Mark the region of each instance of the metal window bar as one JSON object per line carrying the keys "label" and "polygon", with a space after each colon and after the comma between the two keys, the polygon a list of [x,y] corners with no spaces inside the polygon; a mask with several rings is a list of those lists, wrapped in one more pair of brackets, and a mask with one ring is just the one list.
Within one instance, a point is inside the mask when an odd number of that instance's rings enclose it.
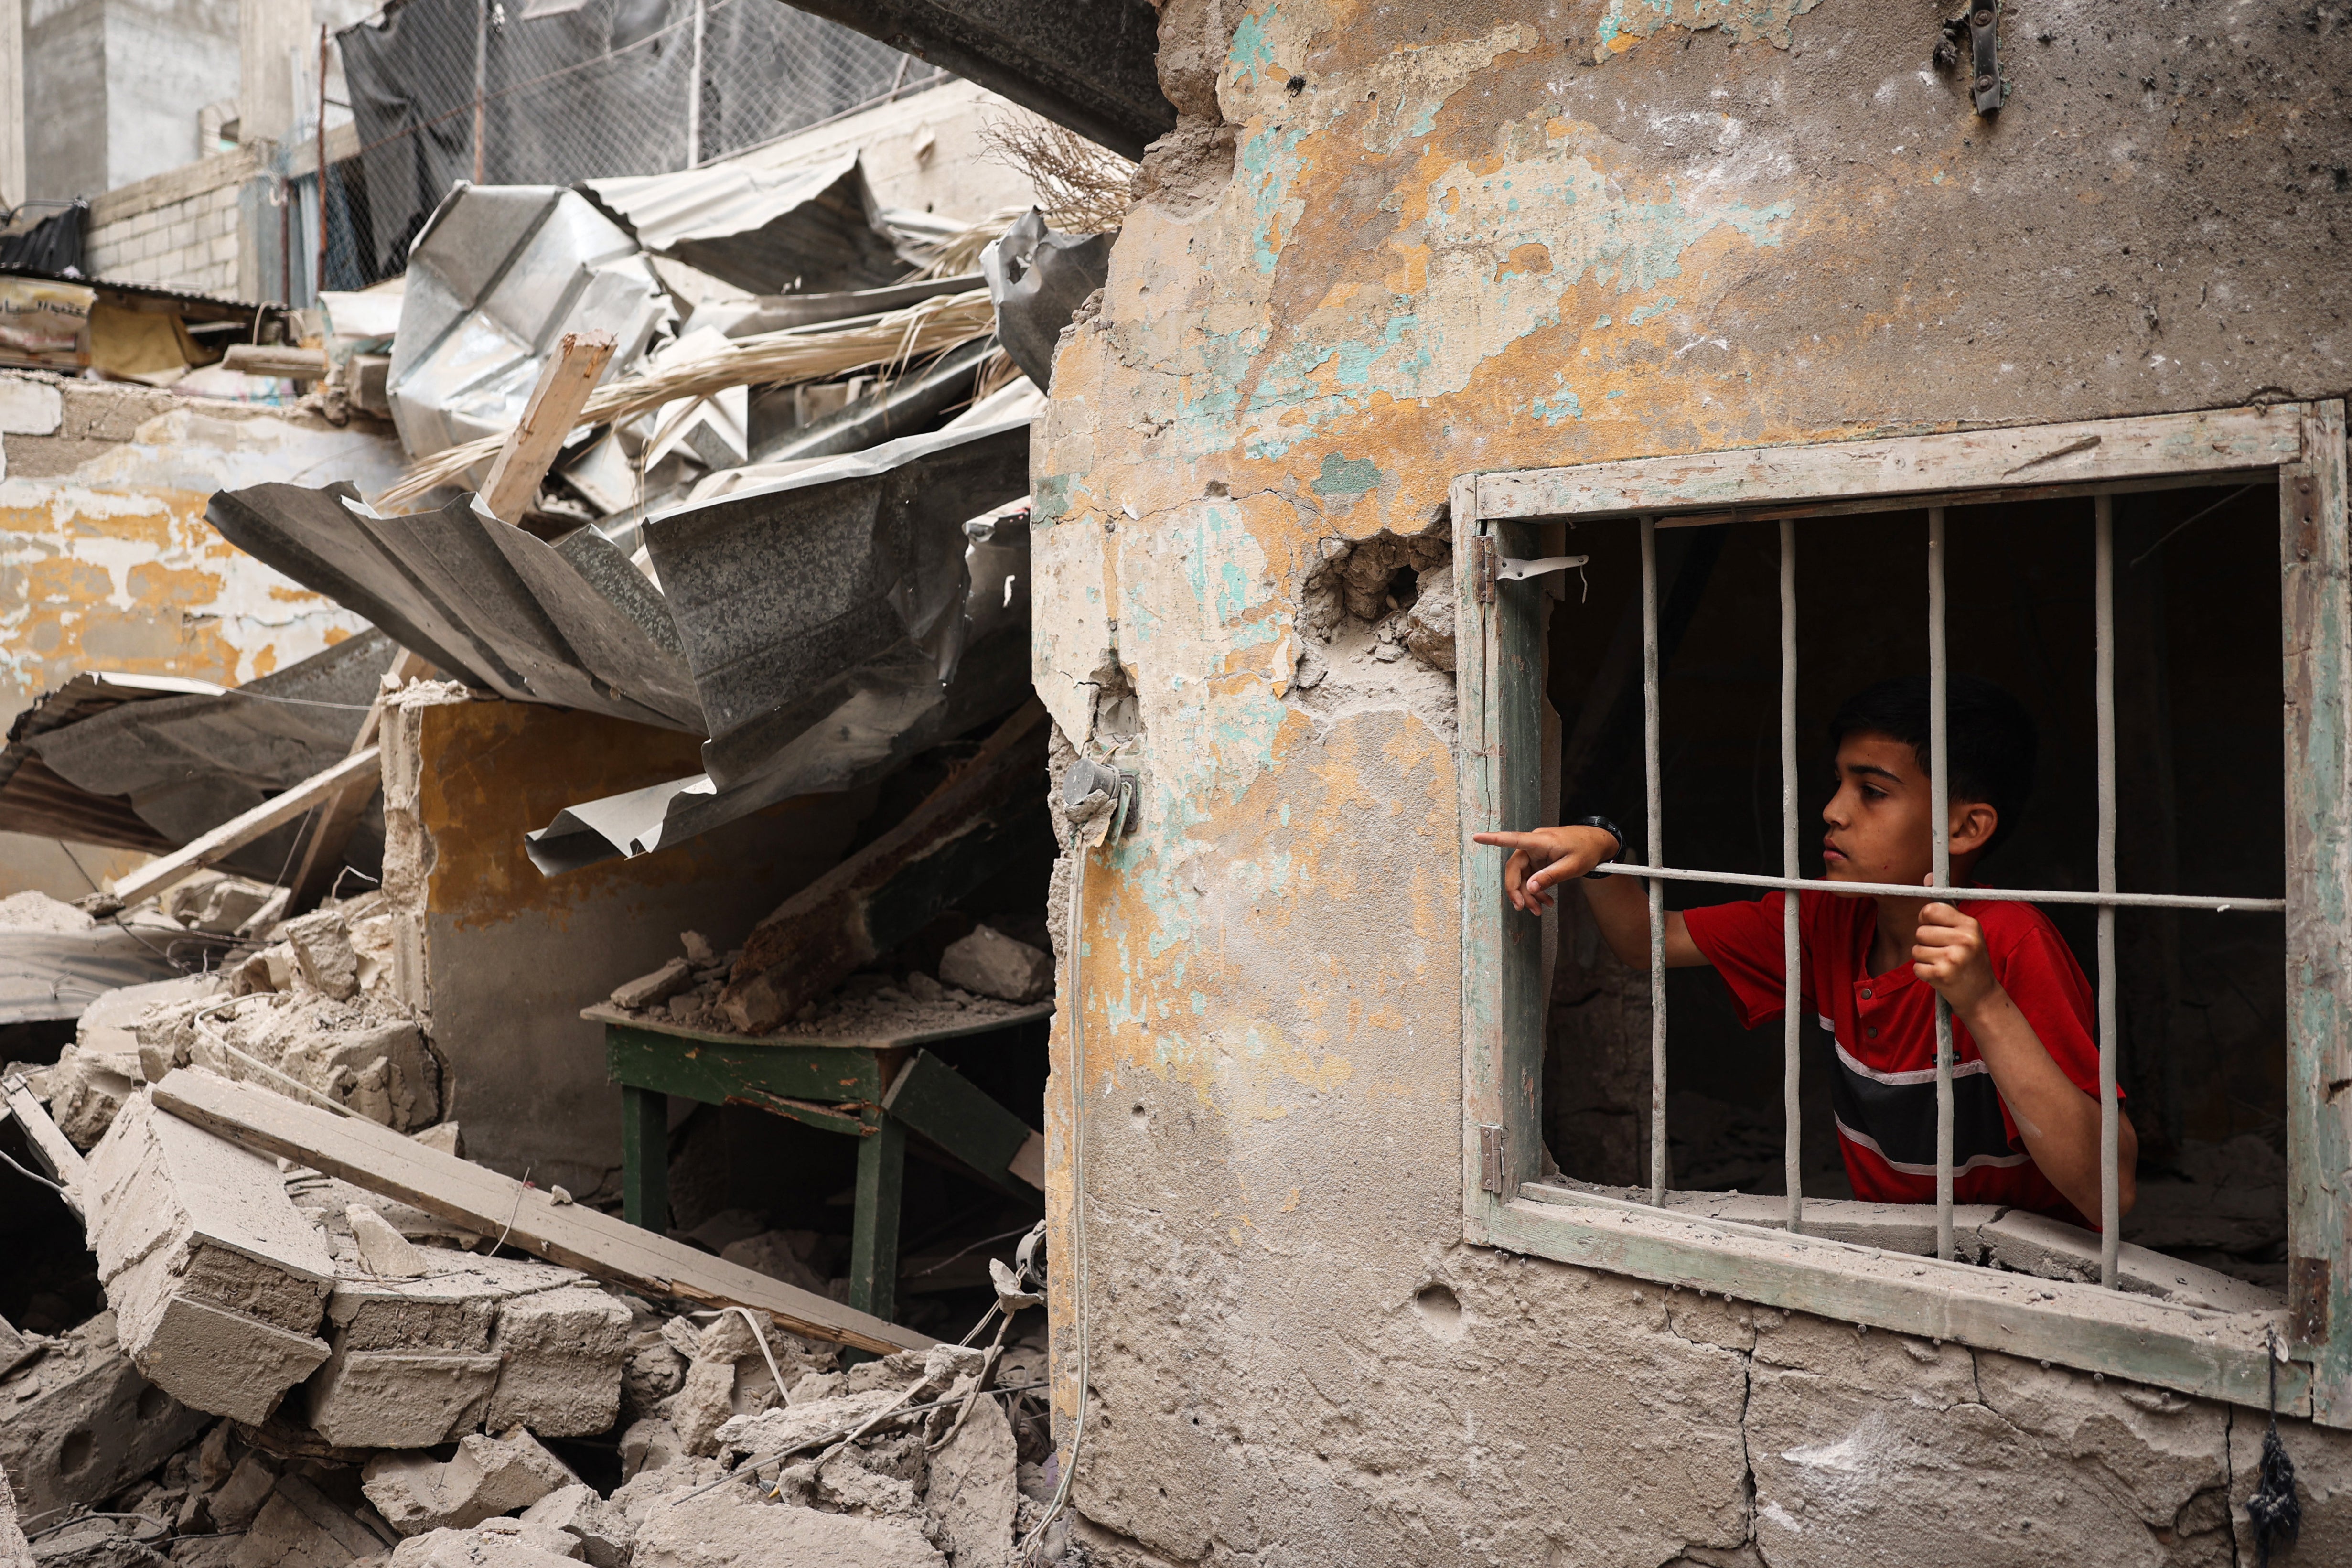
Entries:
{"label": "metal window bar", "polygon": [[[1656,518],[1640,518],[1643,574],[1643,706],[1647,864],[1605,862],[1597,870],[1642,878],[1647,884],[1650,934],[1652,1019],[1651,1182],[1653,1205],[1664,1206],[1668,1185],[1664,887],[1669,881],[1868,896],[1916,896],[1917,889],[1899,885],[1831,881],[1800,877],[1796,727],[1797,657],[1794,522],[1780,521],[1782,875],[1779,877],[1668,868],[1664,862]],[[1971,888],[1969,900],[2095,905],[2097,917],[2102,1284],[2116,1289],[2120,1223],[2120,1115],[2116,1079],[2116,910],[2120,908],[2179,909],[2218,912],[2284,912],[2284,899],[2122,893],[2116,886],[2112,492],[2095,493],[2095,595],[2098,838],[2096,890]],[[1928,509],[1928,599],[1934,887],[1950,888],[1947,646],[1946,511]],[[1797,898],[1784,900],[1784,1068],[1786,1218],[1790,1232],[1801,1229],[1800,1066],[1801,959]],[[1937,1003],[1937,1253],[1953,1258],[1953,1035],[1948,1004]]]}
{"label": "metal window bar", "polygon": [[[1801,875],[1797,723],[1798,662],[1795,550],[1795,525],[1792,520],[1780,522],[1780,656],[1781,659],[1780,739],[1783,874],[1792,879]],[[1801,1152],[1801,1100],[1802,1016],[1801,1002],[1802,971],[1800,913],[1801,894],[1787,890],[1783,895],[1784,1004],[1784,1176],[1786,1228],[1792,1234],[1801,1233],[1803,1204]]]}

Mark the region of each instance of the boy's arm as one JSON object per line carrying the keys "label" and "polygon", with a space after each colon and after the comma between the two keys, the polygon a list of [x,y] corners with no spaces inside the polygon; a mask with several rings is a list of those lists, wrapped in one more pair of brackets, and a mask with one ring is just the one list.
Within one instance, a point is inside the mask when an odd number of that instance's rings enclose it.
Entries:
{"label": "boy's arm", "polygon": [[[1588,826],[1570,826],[1519,833],[1475,834],[1475,842],[1512,850],[1505,870],[1506,892],[1515,908],[1538,914],[1552,907],[1559,882],[1581,878],[1583,890],[1606,943],[1620,960],[1636,971],[1648,971],[1650,957],[1648,904],[1645,885],[1630,876],[1589,879],[1587,873],[1622,850],[1613,834]],[[1668,968],[1703,965],[1709,962],[1691,939],[1680,912],[1668,912],[1664,921],[1664,960]]]}
{"label": "boy's arm", "polygon": [[[1968,1028],[2038,1168],[2082,1215],[2095,1218],[2101,1213],[2100,1104],[2066,1078],[2012,998],[1993,977],[1979,923],[1948,903],[1929,903],[1921,912],[1913,954],[1915,973],[1943,995]],[[2127,1115],[2120,1117],[2118,1164],[2119,1212],[2129,1213],[2136,1200],[2137,1135]]]}

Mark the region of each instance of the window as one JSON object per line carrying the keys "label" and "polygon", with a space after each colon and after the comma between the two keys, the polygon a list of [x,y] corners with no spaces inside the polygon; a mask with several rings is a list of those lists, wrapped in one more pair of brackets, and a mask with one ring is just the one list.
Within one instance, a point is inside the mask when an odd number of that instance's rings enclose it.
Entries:
{"label": "window", "polygon": [[[1465,848],[1465,1238],[1666,1284],[2100,1372],[2194,1394],[2262,1405],[2276,1345],[2280,1407],[2352,1426],[2352,1191],[2340,1179],[2352,1164],[2352,559],[2347,536],[2345,407],[2330,402],[1652,458],[1461,477],[1452,489],[1460,592],[1460,787]],[[1787,563],[1809,520],[1899,511],[1927,512],[1928,651],[1942,670],[1944,534],[1960,550],[1966,509],[2007,501],[2073,503],[2096,540],[2096,868],[2094,889],[2020,889],[2014,896],[2095,910],[2102,1089],[2116,1079],[2115,910],[2158,904],[2284,925],[2287,1270],[2284,1311],[2176,1299],[2120,1278],[2111,1196],[2098,1282],[2055,1279],[1954,1260],[1948,1058],[1938,1064],[1939,1203],[1916,1212],[1809,1204],[1796,1194],[1712,1204],[1678,1201],[1666,1188],[1664,1119],[1669,1010],[1653,969],[1651,1193],[1628,1197],[1542,1178],[1543,942],[1538,922],[1509,909],[1501,893],[1502,857],[1467,842],[1472,832],[1533,826],[1541,815],[1544,583],[1503,565],[1560,555],[1571,523],[1639,528],[1643,547],[1645,766],[1654,912],[1666,879],[1769,887],[1799,884],[1797,803],[1815,798],[1801,777],[1793,714],[1796,606]],[[2252,482],[2277,484],[2285,791],[2284,900],[2260,900],[2231,887],[2161,896],[2120,888],[2116,875],[2112,514],[2117,499],[2148,490]],[[1654,858],[1675,843],[1675,823],[1661,819],[1655,543],[1663,530],[1710,523],[1779,524],[1781,562],[1781,875],[1738,876]],[[1784,1037],[1785,1091],[1794,1097],[1800,1044],[1793,1024]],[[2115,1119],[2103,1117],[2108,1194],[2114,1194]]]}

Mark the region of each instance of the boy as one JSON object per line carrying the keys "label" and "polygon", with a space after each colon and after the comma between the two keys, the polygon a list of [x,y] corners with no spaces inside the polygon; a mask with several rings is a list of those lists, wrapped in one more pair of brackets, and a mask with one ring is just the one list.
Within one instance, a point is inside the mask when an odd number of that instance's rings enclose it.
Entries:
{"label": "boy", "polygon": [[[1857,1199],[1927,1204],[1935,1197],[1935,994],[1950,1002],[1954,1021],[1955,1202],[2023,1206],[2079,1225],[2100,1213],[2097,1057],[2091,987],[2063,941],[2041,911],[2023,902],[1834,894],[1808,889],[1799,895],[1803,1001],[1836,1039],[1832,1099],[1843,1156]],[[1851,698],[1832,721],[1836,792],[1823,811],[1825,880],[1927,886],[1932,868],[1929,684],[1922,676],[1885,681]],[[1953,677],[1948,701],[1950,866],[1957,886],[2014,827],[2030,789],[2037,741],[2032,720],[2011,695],[1980,679]],[[1551,906],[1559,883],[1582,878],[1587,900],[1608,946],[1633,968],[1649,967],[1647,890],[1638,879],[1589,876],[1598,863],[1630,860],[1632,846],[1603,818],[1532,832],[1477,834],[1476,842],[1510,849],[1505,889],[1515,907],[1536,913]],[[1782,892],[1759,900],[1667,913],[1664,946],[1668,966],[1712,965],[1727,984],[1748,1027],[1784,1016]],[[2121,1121],[2118,1174],[2122,1211],[2134,1205],[2137,1137],[2127,1117]]]}

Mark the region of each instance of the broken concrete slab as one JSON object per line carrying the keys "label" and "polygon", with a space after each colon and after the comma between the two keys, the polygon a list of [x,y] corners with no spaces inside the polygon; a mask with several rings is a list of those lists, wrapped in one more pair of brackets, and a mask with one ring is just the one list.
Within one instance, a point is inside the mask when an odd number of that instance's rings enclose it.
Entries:
{"label": "broken concrete slab", "polygon": [[634,1010],[647,1007],[667,1000],[694,984],[693,966],[687,958],[675,958],[667,962],[658,970],[624,984],[612,992],[610,999],[616,1005]]}
{"label": "broken concrete slab", "polygon": [[77,1025],[76,1037],[49,1072],[45,1090],[54,1120],[76,1147],[88,1150],[100,1140],[123,1103],[145,1078],[136,1024],[155,1008],[201,1004],[221,989],[216,975],[193,975],[113,989],[91,1000]]}
{"label": "broken concrete slab", "polygon": [[25,1558],[14,1560],[33,1568],[166,1568],[169,1560],[133,1534],[130,1523],[100,1516],[79,1520],[36,1538]]}
{"label": "broken concrete slab", "polygon": [[248,1450],[235,1465],[226,1480],[207,1498],[206,1508],[215,1530],[230,1532],[243,1531],[249,1526],[276,1489],[280,1467],[275,1458],[258,1448]]}
{"label": "broken concrete slab", "polygon": [[480,1425],[499,1373],[499,1359],[492,1354],[400,1350],[363,1351],[337,1348],[306,1388],[306,1414],[311,1428],[329,1444],[346,1448],[423,1448],[443,1443]]}
{"label": "broken concrete slab", "polygon": [[389,1557],[390,1568],[551,1568],[581,1560],[581,1542],[562,1531],[533,1526],[520,1520],[490,1520],[470,1530],[443,1529],[403,1540]]}
{"label": "broken concrete slab", "polygon": [[420,1251],[369,1205],[354,1204],[347,1206],[346,1215],[362,1267],[370,1273],[383,1278],[414,1279],[430,1272],[432,1266]]}
{"label": "broken concrete slab", "polygon": [[578,1479],[528,1432],[518,1428],[495,1437],[471,1433],[460,1441],[457,1454],[446,1463],[413,1454],[381,1454],[364,1467],[362,1490],[394,1530],[408,1537],[440,1529],[466,1529],[483,1521],[529,1506],[562,1488],[578,1483]]}
{"label": "broken concrete slab", "polygon": [[940,983],[1001,1000],[1024,1004],[1040,1001],[1053,994],[1055,963],[1052,955],[982,923],[944,950],[938,969]]}
{"label": "broken concrete slab", "polygon": [[235,1568],[343,1568],[362,1559],[378,1556],[391,1544],[368,1529],[359,1519],[299,1476],[283,1475],[237,1548]]}
{"label": "broken concrete slab", "polygon": [[579,1543],[576,1554],[596,1568],[625,1568],[634,1533],[622,1511],[597,1495],[593,1489],[583,1484],[562,1488],[527,1508],[520,1516],[521,1522],[559,1530],[572,1536]]}
{"label": "broken concrete slab", "polygon": [[619,1446],[624,1478],[665,1470],[689,1456],[677,1431],[664,1416],[649,1415],[635,1422],[623,1432]]}
{"label": "broken concrete slab", "polygon": [[632,1568],[945,1568],[947,1560],[915,1524],[894,1520],[870,1519],[761,1500],[748,1486],[725,1487],[672,1505],[658,1503],[646,1510],[636,1523]]}
{"label": "broken concrete slab", "polygon": [[118,1343],[114,1314],[105,1311],[48,1343],[44,1352],[0,1379],[0,1462],[28,1517],[108,1498],[198,1436],[213,1418],[170,1397],[139,1372]]}
{"label": "broken concrete slab", "polygon": [[628,1309],[602,1289],[583,1283],[511,1298],[499,1304],[492,1347],[503,1363],[485,1418],[494,1430],[520,1424],[544,1436],[585,1436],[609,1431],[618,1413],[623,1367],[627,1358],[631,1321]]}
{"label": "broken concrete slab", "polygon": [[[2096,1282],[2102,1275],[2101,1239],[2097,1234],[2021,1209],[2004,1209],[1996,1217],[1975,1227],[1974,1235],[1998,1266],[2042,1278]],[[2211,1269],[2126,1243],[2118,1247],[2118,1285],[2124,1290],[2231,1312],[2275,1311],[2285,1304],[2280,1294]]]}
{"label": "broken concrete slab", "polygon": [[41,1346],[38,1342],[29,1340],[4,1318],[0,1318],[0,1376],[5,1376],[40,1351]]}
{"label": "broken concrete slab", "polygon": [[1017,1445],[1001,1400],[982,1395],[961,1425],[930,1458],[924,1503],[944,1531],[956,1568],[1012,1568],[1014,1562],[1013,1524],[1019,1500]]}
{"label": "broken concrete slab", "polygon": [[89,1237],[124,1351],[156,1385],[193,1408],[255,1423],[267,1419],[285,1393],[316,1370],[330,1348],[316,1333],[334,1277],[333,1264],[317,1231],[293,1207],[273,1164],[154,1109],[143,1092],[131,1100],[91,1155],[84,1186],[95,1217]]}
{"label": "broken concrete slab", "polygon": [[349,1000],[359,994],[360,986],[358,956],[351,943],[347,918],[340,910],[319,910],[281,924],[277,937],[293,949],[299,983],[338,1000]]}

